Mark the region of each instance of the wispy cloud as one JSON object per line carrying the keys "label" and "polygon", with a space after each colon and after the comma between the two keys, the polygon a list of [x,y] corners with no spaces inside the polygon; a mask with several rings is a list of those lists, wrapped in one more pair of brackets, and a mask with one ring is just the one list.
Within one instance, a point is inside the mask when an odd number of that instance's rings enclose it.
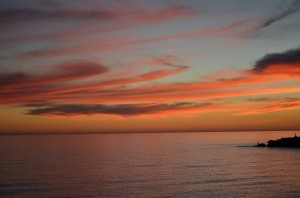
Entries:
{"label": "wispy cloud", "polygon": [[[9,36],[0,42],[8,44],[24,42],[43,41],[68,41],[87,36],[93,36],[110,32],[119,31],[140,26],[155,24],[196,15],[197,13],[183,6],[176,6],[164,8],[157,10],[138,10],[123,8],[122,6],[118,8],[113,9],[109,8],[80,8],[66,9],[62,8],[54,9],[46,9],[42,10],[38,9],[12,9],[0,10],[0,24],[7,25],[10,27],[18,26],[19,23],[25,22],[30,25],[39,22],[42,26],[43,20],[55,22],[56,21],[74,24],[74,20],[80,21],[93,20],[83,25],[76,26],[72,25],[73,26],[68,25],[67,28],[60,27],[46,33],[39,33],[39,31],[34,32],[30,31],[26,31],[28,34],[17,35],[12,37]],[[7,30],[10,31],[9,27]]]}
{"label": "wispy cloud", "polygon": [[[216,52],[216,56],[203,58],[193,57],[189,60],[184,54],[192,53],[196,54],[208,50],[229,48],[229,54],[234,54],[230,45],[215,41],[215,39],[225,40],[251,41],[247,35],[260,32],[284,20],[289,20],[300,8],[299,0],[281,2],[279,8],[274,4],[264,3],[262,8],[270,8],[268,14],[253,10],[243,13],[239,12],[250,5],[234,2],[238,11],[233,13],[226,13],[227,18],[222,16],[224,8],[219,5],[208,6],[207,9],[193,8],[191,2],[184,2],[182,7],[174,3],[151,2],[148,7],[144,2],[128,6],[124,0],[110,3],[94,1],[85,4],[81,2],[73,3],[58,1],[37,0],[24,7],[12,3],[6,8],[0,9],[0,23],[4,29],[0,36],[0,44],[3,50],[0,54],[6,60],[0,62],[0,104],[21,106],[27,109],[30,115],[70,116],[77,115],[115,115],[129,117],[133,116],[186,115],[194,115],[202,112],[221,111],[233,111],[238,114],[257,114],[290,109],[298,109],[298,99],[287,99],[278,100],[275,94],[300,93],[300,87],[294,82],[300,80],[300,47],[285,52],[268,54],[259,59],[250,67],[229,72],[224,69],[228,64],[224,57]],[[226,101],[237,101],[242,97],[252,97],[241,105],[234,102],[226,103]],[[201,68],[211,66],[218,68],[215,74],[207,75],[212,68]],[[247,56],[246,64],[253,61],[251,51]],[[247,50],[248,46],[243,48],[239,46],[238,50]],[[233,56],[240,63],[242,58]],[[220,61],[213,61],[213,66],[208,62],[214,59]],[[182,75],[179,82],[176,75]],[[227,65],[222,65],[223,57]],[[196,79],[194,72],[200,73]],[[179,46],[169,47],[174,43]],[[217,8],[214,12],[209,8]],[[238,65],[239,69],[246,65]],[[282,102],[286,105],[277,105]]]}
{"label": "wispy cloud", "polygon": [[296,12],[298,12],[300,8],[300,4],[298,0],[295,0],[291,2],[287,2],[287,4],[283,7],[281,9],[278,13],[263,20],[261,22],[260,26],[257,27],[257,31],[259,29],[262,29],[268,27],[277,22],[284,19],[285,18],[295,13]]}
{"label": "wispy cloud", "polygon": [[87,62],[76,62],[59,65],[54,66],[52,71],[48,73],[43,75],[39,75],[27,74],[23,72],[7,73],[0,73],[0,86],[2,89],[0,92],[11,91],[16,88],[23,88],[43,85],[61,82],[68,82],[100,74],[107,72],[109,69],[105,66],[101,65],[97,63]]}
{"label": "wispy cloud", "polygon": [[[300,100],[284,100],[280,99],[282,100],[274,100],[270,101],[270,100],[266,103],[261,105],[257,105],[251,108],[246,108],[239,113],[235,114],[238,115],[249,115],[262,114],[274,112],[278,111],[289,110],[299,110],[300,108]],[[267,102],[266,100],[265,102]]]}
{"label": "wispy cloud", "polygon": [[183,103],[149,104],[129,104],[107,105],[97,104],[93,105],[85,104],[54,104],[48,105],[42,108],[37,108],[29,111],[28,114],[35,115],[58,115],[63,116],[86,115],[109,114],[116,115],[120,115],[125,117],[129,116],[133,116],[149,114],[155,114],[159,113],[159,114],[171,111],[176,111],[192,109],[197,108],[205,108],[213,104],[207,103],[181,102]]}
{"label": "wispy cloud", "polygon": [[187,38],[208,37],[218,36],[218,35],[222,36],[223,33],[229,33],[240,28],[244,25],[244,21],[239,21],[221,27],[211,28],[201,28],[187,32],[183,33],[174,33],[163,36],[148,38],[140,38],[130,39],[118,38],[100,39],[74,45],[68,46],[58,46],[50,49],[36,50],[24,53],[20,56],[24,58],[32,57],[33,58],[42,58],[72,55],[87,53],[104,52],[111,51],[109,52],[125,50],[124,51],[130,47],[156,43],[160,42],[169,41]]}
{"label": "wispy cloud", "polygon": [[300,9],[300,4],[298,0],[294,0],[292,1],[288,1],[282,2],[281,6],[274,12],[264,17],[254,18],[246,20],[245,25],[245,29],[240,36],[245,39],[253,38],[254,37],[258,37],[262,31],[269,28],[275,24],[285,20],[292,15],[297,13]]}
{"label": "wispy cloud", "polygon": [[[71,64],[55,66],[56,70],[49,73],[37,76],[32,76],[21,73],[17,73],[2,75],[0,82],[2,86],[0,104],[26,104],[30,103],[34,104],[47,103],[43,108],[35,108],[30,111],[31,114],[42,115],[59,115],[112,114],[128,116],[128,115],[151,114],[159,112],[171,112],[174,114],[184,114],[184,110],[188,109],[191,114],[199,112],[191,109],[197,109],[199,102],[214,99],[223,99],[236,97],[290,93],[300,92],[300,88],[296,86],[282,87],[251,87],[254,85],[262,85],[291,80],[300,79],[300,68],[296,57],[299,49],[286,52],[268,55],[259,60],[250,70],[244,70],[236,72],[235,77],[226,79],[222,78],[206,82],[202,81],[197,82],[143,85],[131,87],[128,85],[143,82],[149,82],[157,79],[161,79],[187,71],[189,67],[180,64],[176,62],[176,57],[171,55],[155,57],[151,60],[140,61],[141,63],[154,65],[153,70],[143,74],[135,75],[131,77],[115,79],[91,83],[89,82],[77,84],[76,81],[80,80],[88,76],[102,74],[108,71],[107,67],[94,63],[87,64],[85,63]],[[242,108],[232,105],[228,108],[223,106],[214,106],[213,111],[239,111],[250,114],[246,107]],[[296,100],[285,100],[292,105],[278,107],[274,105],[274,110],[298,108]],[[258,108],[263,109],[259,112],[270,112],[273,106],[266,105]],[[156,69],[158,65],[165,67],[169,67],[169,69]],[[268,101],[268,97],[259,101]],[[124,102],[131,104],[123,106]],[[284,65],[283,69],[279,69],[278,64],[281,68]],[[65,82],[62,84],[57,82]]]}

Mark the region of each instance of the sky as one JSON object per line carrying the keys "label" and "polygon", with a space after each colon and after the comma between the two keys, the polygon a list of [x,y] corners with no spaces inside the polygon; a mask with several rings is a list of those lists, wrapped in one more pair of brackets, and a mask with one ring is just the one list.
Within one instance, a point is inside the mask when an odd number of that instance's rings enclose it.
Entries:
{"label": "sky", "polygon": [[225,131],[278,130],[300,130],[300,0],[294,0],[159,0],[74,0],[70,1],[56,0],[0,0],[0,7],[0,130],[0,134],[25,133],[85,133],[142,132]]}

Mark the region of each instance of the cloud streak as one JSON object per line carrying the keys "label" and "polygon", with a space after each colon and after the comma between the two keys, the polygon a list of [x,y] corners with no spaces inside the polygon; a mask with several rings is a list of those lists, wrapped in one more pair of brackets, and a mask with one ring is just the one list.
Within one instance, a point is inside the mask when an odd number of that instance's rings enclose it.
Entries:
{"label": "cloud streak", "polygon": [[125,50],[124,51],[130,47],[156,43],[175,40],[188,38],[207,37],[222,36],[223,33],[231,33],[232,31],[239,30],[244,25],[244,21],[238,21],[221,27],[209,28],[198,28],[198,29],[182,33],[171,34],[165,36],[161,36],[149,38],[145,38],[125,39],[124,38],[102,39],[93,40],[92,42],[87,42],[70,46],[58,46],[52,49],[35,50],[21,54],[20,58],[44,58],[79,54],[86,53],[104,52],[111,51],[109,52]]}
{"label": "cloud streak", "polygon": [[[107,104],[112,103],[116,104],[125,102],[132,103],[162,102],[167,103],[175,101],[192,101],[214,99],[221,99],[235,97],[272,94],[293,93],[300,91],[300,87],[286,87],[278,88],[274,87],[260,88],[253,88],[252,85],[261,85],[273,83],[300,79],[299,65],[294,63],[298,53],[299,49],[276,54],[268,55],[259,60],[252,69],[238,72],[234,78],[224,79],[213,79],[212,81],[204,82],[157,84],[140,86],[128,87],[131,84],[137,84],[143,82],[148,82],[179,74],[188,71],[189,67],[176,63],[176,57],[170,55],[157,57],[151,60],[141,61],[145,64],[152,64],[156,67],[160,65],[171,69],[165,69],[153,70],[146,73],[124,78],[119,78],[92,83],[76,83],[77,81],[87,77],[107,73],[108,69],[100,64],[92,63],[76,63],[55,66],[55,71],[41,75],[30,75],[20,72],[10,74],[2,75],[0,80],[2,88],[0,92],[1,97],[0,103],[5,104],[41,102],[62,101],[65,103],[72,101],[78,103],[102,103]],[[278,64],[283,64],[287,65],[282,69],[278,69]],[[287,66],[294,69],[287,70]]]}
{"label": "cloud streak", "polygon": [[300,4],[298,0],[294,0],[294,1],[290,3],[284,7],[283,7],[279,13],[268,18],[262,21],[261,25],[258,27],[257,28],[257,29],[261,29],[266,28],[279,21],[282,20],[287,17],[295,13],[296,12],[298,12],[300,8]]}
{"label": "cloud streak", "polygon": [[78,62],[76,63],[70,63],[59,65],[54,66],[52,71],[46,74],[42,75],[35,75],[25,74],[24,72],[6,73],[0,73],[0,86],[2,89],[0,93],[6,90],[9,90],[17,88],[22,88],[35,86],[39,86],[43,85],[63,82],[67,82],[97,75],[105,73],[109,70],[106,66],[101,65],[97,63],[87,62]]}
{"label": "cloud streak", "polygon": [[287,99],[280,99],[278,100],[275,99],[271,100],[267,100],[263,101],[267,104],[257,105],[251,108],[246,108],[239,113],[235,114],[238,115],[252,115],[269,113],[278,111],[289,110],[300,110],[300,100],[298,99],[291,99],[293,100]]}
{"label": "cloud streak", "polygon": [[[79,21],[92,20],[83,27],[71,25],[73,26],[66,28],[62,28],[58,31],[51,30],[46,33],[43,33],[28,31],[29,35],[24,34],[5,39],[0,42],[12,44],[14,43],[40,41],[69,41],[83,37],[96,35],[125,30],[131,28],[152,24],[156,24],[196,15],[196,13],[183,6],[177,6],[169,7],[158,10],[140,10],[126,9],[121,7],[117,9],[103,8],[82,8],[45,10],[25,9],[20,9],[0,10],[0,15],[1,17],[0,24],[7,25],[11,28],[20,24],[18,23],[26,22],[30,24],[36,21],[42,23],[43,20],[48,20],[52,21],[59,20],[60,22],[64,21],[73,24],[75,20]],[[96,26],[93,22],[99,23]]]}
{"label": "cloud streak", "polygon": [[[239,20],[235,18],[220,21],[210,20],[206,23],[202,23],[199,12],[192,10],[187,6],[160,4],[152,7],[142,6],[138,3],[134,6],[124,6],[124,2],[115,7],[106,6],[94,7],[89,2],[87,6],[78,4],[74,5],[68,3],[52,4],[47,1],[40,1],[38,6],[19,8],[0,9],[0,23],[7,24],[5,31],[13,34],[1,34],[2,44],[9,47],[1,55],[8,55],[12,57],[14,52],[18,54],[19,59],[14,62],[29,61],[22,68],[12,64],[13,68],[0,69],[0,104],[21,106],[29,110],[27,114],[32,115],[56,116],[91,115],[115,115],[127,117],[135,116],[182,115],[195,115],[202,112],[223,111],[232,111],[243,114],[265,113],[287,109],[298,109],[298,100],[285,100],[286,105],[275,104],[276,100],[269,100],[271,94],[299,93],[300,89],[294,82],[300,80],[300,47],[280,53],[267,54],[255,62],[251,68],[235,71],[233,76],[226,75],[226,71],[216,71],[219,73],[198,80],[188,81],[188,77],[196,77],[190,72],[202,70],[183,63],[179,57],[182,49],[169,48],[167,52],[162,44],[168,44],[178,40],[188,40],[189,44],[198,39],[205,45],[212,40],[206,38],[245,38],[241,36],[244,32],[249,33],[269,27],[293,14],[299,10],[299,1],[294,1],[278,12],[269,14],[264,18],[253,18],[253,13]],[[245,102],[243,106],[231,101],[237,101],[242,97],[253,97],[260,95],[261,99]],[[190,25],[174,26],[178,20],[184,20],[189,16],[195,17]],[[20,29],[28,25],[28,30],[21,33],[10,31],[14,28],[18,29],[20,24]],[[192,59],[189,63],[202,67],[200,59]],[[180,79],[186,79],[186,81],[174,82],[175,77],[184,73]],[[78,55],[81,59],[90,61],[74,61],[79,58],[73,55]],[[206,67],[208,58],[204,57],[203,62]],[[208,18],[208,14],[204,12],[201,16]],[[47,65],[36,65],[42,61]],[[51,64],[51,62],[60,62],[64,64]],[[38,68],[37,72],[32,68],[27,71],[29,67]],[[45,24],[50,27],[43,30]],[[169,31],[167,25],[173,25]],[[254,110],[250,110],[253,106],[258,107]],[[151,59],[143,57],[156,56]],[[287,83],[280,86],[276,83]],[[127,31],[130,27],[135,31]],[[157,25],[154,30],[152,25]],[[153,50],[152,45],[157,47]],[[121,67],[123,72],[118,71]],[[172,23],[163,23],[167,21]]]}
{"label": "cloud streak", "polygon": [[55,115],[62,116],[90,115],[101,115],[105,114],[112,115],[118,115],[126,117],[131,116],[143,115],[147,114],[162,114],[166,112],[179,111],[185,111],[190,109],[201,108],[205,109],[213,104],[209,103],[204,103],[184,102],[179,103],[153,104],[129,104],[107,105],[97,104],[93,105],[85,104],[52,104],[45,107],[33,109],[28,112],[28,114],[33,115],[42,115],[51,116]]}

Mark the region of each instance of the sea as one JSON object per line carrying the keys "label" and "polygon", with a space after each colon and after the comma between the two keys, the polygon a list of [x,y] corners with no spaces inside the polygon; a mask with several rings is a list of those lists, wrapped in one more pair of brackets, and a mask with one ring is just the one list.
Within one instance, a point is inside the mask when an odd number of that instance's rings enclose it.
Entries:
{"label": "sea", "polygon": [[270,139],[277,139],[283,137],[290,137],[295,135],[295,131],[285,132],[274,132],[233,132],[151,133],[99,134],[45,135],[10,135],[0,136],[0,197],[39,197],[43,198],[54,197],[163,197],[300,197],[300,149],[292,148],[267,148],[251,147],[259,142],[266,142]]}

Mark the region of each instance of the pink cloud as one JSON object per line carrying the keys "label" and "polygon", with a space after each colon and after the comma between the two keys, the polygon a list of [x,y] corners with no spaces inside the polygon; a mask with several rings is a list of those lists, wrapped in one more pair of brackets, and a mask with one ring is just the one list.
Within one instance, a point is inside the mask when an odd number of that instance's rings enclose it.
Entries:
{"label": "pink cloud", "polygon": [[[218,75],[211,78],[206,78],[211,80],[185,83],[178,83],[143,85],[137,83],[148,82],[164,78],[185,72],[190,68],[177,63],[176,57],[170,55],[158,57],[139,62],[143,63],[156,65],[156,67],[151,67],[152,70],[143,74],[139,74],[128,77],[119,78],[95,82],[87,82],[83,83],[79,81],[83,78],[101,74],[107,71],[107,68],[99,64],[89,64],[75,63],[64,65],[55,66],[51,72],[35,76],[18,73],[2,75],[0,81],[3,88],[0,92],[1,96],[0,101],[1,104],[21,104],[47,102],[52,102],[62,104],[117,104],[137,104],[146,103],[165,104],[175,102],[184,102],[188,101],[190,103],[215,99],[226,99],[235,97],[292,93],[300,92],[300,87],[296,86],[282,87],[269,86],[273,83],[295,80],[300,80],[300,73],[298,61],[298,56],[290,56],[291,52],[283,52],[283,53],[270,56],[264,57],[256,63],[252,69],[239,71],[234,73],[234,78],[219,79]],[[242,112],[242,114],[258,113],[262,113],[287,109],[298,109],[298,101],[290,101],[289,105],[268,104],[263,106],[258,106],[255,111],[250,109],[251,105],[245,104],[246,106],[242,108],[234,105],[218,108],[220,111],[225,110],[233,110]],[[168,69],[157,69],[158,64],[163,67],[168,67]],[[188,108],[181,108],[188,112],[193,112],[193,110]],[[181,115],[185,111],[178,110]],[[254,87],[254,85],[262,85],[259,87]],[[292,52],[297,54],[299,50]],[[269,87],[262,87],[267,84]],[[166,110],[165,113],[172,111]],[[128,86],[134,84],[136,86]]]}

